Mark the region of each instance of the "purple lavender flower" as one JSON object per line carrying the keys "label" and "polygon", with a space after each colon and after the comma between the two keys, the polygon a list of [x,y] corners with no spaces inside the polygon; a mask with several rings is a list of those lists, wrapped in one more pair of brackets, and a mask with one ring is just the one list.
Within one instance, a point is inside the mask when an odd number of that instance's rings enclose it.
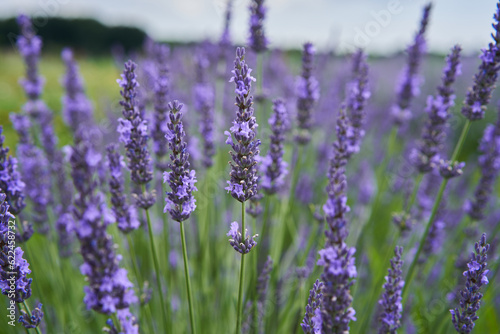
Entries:
{"label": "purple lavender flower", "polygon": [[350,289],[357,275],[354,256],[355,248],[347,246],[345,242],[348,234],[346,213],[350,211],[347,205],[347,185],[345,173],[345,167],[349,155],[348,150],[348,138],[347,133],[350,126],[345,113],[345,106],[343,105],[340,110],[337,122],[337,140],[333,146],[333,153],[328,174],[329,182],[327,189],[328,199],[323,208],[328,226],[325,232],[326,238],[325,248],[319,251],[320,258],[317,264],[324,267],[321,279],[324,283],[321,314],[322,331],[328,333],[349,332],[349,321],[355,321],[355,310],[351,307],[352,299]]}
{"label": "purple lavender flower", "polygon": [[17,149],[18,156],[21,162],[21,174],[24,180],[27,180],[26,194],[33,204],[33,222],[37,225],[39,233],[46,234],[49,230],[47,208],[52,201],[49,164],[42,150],[34,146],[29,135],[31,124],[28,117],[25,115],[11,113],[11,120],[13,125],[19,136],[19,143]]}
{"label": "purple lavender flower", "polygon": [[257,243],[254,238],[258,237],[258,233],[250,237],[247,229],[245,229],[245,240],[242,239],[242,235],[239,229],[239,224],[236,222],[232,222],[231,227],[229,231],[226,235],[230,237],[229,241],[232,247],[238,252],[242,254],[248,254],[251,250]]}
{"label": "purple lavender flower", "polygon": [[113,212],[119,229],[124,233],[128,233],[136,229],[140,226],[137,216],[136,207],[128,205],[123,185],[124,181],[121,169],[124,164],[123,158],[116,150],[116,145],[109,145],[107,148],[108,165],[110,173],[109,183],[109,187],[111,194],[111,200]]}
{"label": "purple lavender flower", "polygon": [[384,283],[383,287],[385,291],[378,302],[380,306],[383,310],[379,318],[379,334],[383,334],[396,333],[397,329],[402,325],[400,321],[403,309],[402,302],[402,289],[404,285],[404,281],[402,277],[402,264],[403,266],[402,256],[403,248],[398,246],[394,249],[395,256],[390,260],[391,264],[391,268],[389,268],[387,277],[385,276],[386,283]]}
{"label": "purple lavender flower", "polygon": [[264,34],[263,24],[265,16],[267,9],[264,5],[264,0],[252,0],[251,4],[249,8],[251,12],[250,19],[250,36],[248,42],[249,46],[256,52],[259,53],[267,50],[268,41]]}
{"label": "purple lavender flower", "polygon": [[251,88],[251,82],[256,80],[251,75],[251,70],[245,62],[244,58],[245,54],[245,48],[237,48],[234,64],[233,76],[229,81],[235,83],[236,103],[238,110],[236,113],[236,117],[230,130],[224,132],[228,137],[225,143],[232,147],[233,151],[230,152],[233,162],[230,162],[231,168],[229,186],[225,188],[236,199],[242,203],[257,194],[257,163],[256,158],[259,154],[260,140],[255,139],[257,125],[256,120],[253,114],[254,110],[252,107],[253,101],[253,97],[249,96]]}
{"label": "purple lavender flower", "polygon": [[421,77],[418,74],[422,57],[426,49],[425,34],[427,28],[431,7],[432,7],[430,3],[424,7],[423,14],[419,29],[412,44],[407,48],[408,56],[408,62],[401,75],[396,90],[397,96],[395,105],[392,108],[392,114],[394,119],[394,123],[398,126],[405,124],[411,117],[411,112],[410,107],[412,99],[420,93],[419,87],[422,81]]}
{"label": "purple lavender flower", "polygon": [[11,156],[13,155],[7,156],[9,148],[4,146],[5,137],[3,135],[3,127],[0,125],[0,190],[6,194],[6,199],[10,207],[10,211],[14,214],[19,214],[24,208],[26,204],[24,200],[25,198],[24,192],[25,188],[25,184],[21,179],[20,173],[17,170],[17,159]]}
{"label": "purple lavender flower", "polygon": [[[20,81],[30,101],[36,101],[42,93],[44,83],[44,79],[38,75],[38,63],[40,56],[42,45],[42,41],[40,37],[35,34],[31,21],[26,15],[19,15],[17,19],[17,23],[21,31],[21,35],[17,38],[17,46],[26,64],[26,78]],[[37,109],[32,109],[35,117],[37,113]]]}
{"label": "purple lavender flower", "polygon": [[[15,233],[9,227],[9,220],[16,218],[9,211],[10,206],[7,201],[6,193],[0,192],[0,288],[2,293],[17,303],[21,303],[31,296],[31,287],[32,279],[26,276],[31,273],[28,262],[23,257],[23,250],[19,247],[15,248],[14,253],[15,263],[11,265],[12,253],[12,249],[15,244]],[[11,285],[15,285],[15,292],[11,293]]]}
{"label": "purple lavender flower", "polygon": [[119,331],[114,324],[112,319],[108,319],[107,324],[110,328],[104,328],[103,331],[110,334],[139,334],[139,328],[137,323],[137,319],[131,313],[129,308],[124,308],[126,309],[121,309],[117,311],[117,318],[120,323],[122,331]]}
{"label": "purple lavender flower", "polygon": [[460,308],[451,309],[452,321],[458,333],[470,333],[473,329],[475,325],[475,321],[479,318],[476,313],[479,309],[481,299],[483,295],[480,291],[481,287],[489,283],[487,276],[489,270],[487,269],[487,253],[490,247],[490,245],[486,243],[486,236],[484,233],[478,243],[475,243],[475,253],[471,253],[471,260],[467,265],[468,269],[463,274],[466,278],[465,289],[460,292],[461,297],[460,302]]}
{"label": "purple lavender flower", "polygon": [[285,183],[285,178],[288,173],[287,168],[287,164],[283,159],[284,150],[283,146],[285,138],[287,111],[285,105],[282,100],[278,99],[273,101],[273,113],[269,120],[269,125],[271,126],[270,145],[268,153],[262,160],[261,169],[262,177],[261,186],[267,194],[273,194],[282,189]]}
{"label": "purple lavender flower", "polygon": [[30,318],[27,313],[23,310],[21,310],[22,315],[20,316],[18,320],[25,328],[30,329],[38,327],[41,322],[43,318],[44,314],[42,310],[42,305],[43,304],[39,303],[36,308],[32,310]]}
{"label": "purple lavender flower", "polygon": [[463,174],[463,170],[462,170],[465,165],[465,163],[463,162],[439,160],[439,170],[440,174],[442,177],[447,179],[459,176]]}
{"label": "purple lavender flower", "polygon": [[353,80],[349,83],[347,85],[346,109],[350,119],[351,127],[349,138],[349,148],[352,154],[360,151],[360,143],[365,133],[363,129],[365,114],[365,108],[367,99],[369,98],[371,94],[367,87],[368,83],[368,66],[366,62],[366,56],[361,50],[357,50],[352,57],[352,66]]}
{"label": "purple lavender flower", "polygon": [[491,94],[495,86],[500,68],[500,2],[497,6],[497,10],[494,16],[495,23],[493,24],[494,32],[492,35],[493,43],[489,43],[488,49],[483,49],[480,56],[481,62],[477,73],[474,78],[474,83],[472,88],[468,92],[461,111],[462,113],[468,120],[473,121],[483,119],[488,104],[491,98]]}
{"label": "purple lavender flower", "polygon": [[[23,107],[24,111],[33,118],[37,120],[41,130],[41,141],[45,152],[49,161],[59,161],[58,153],[56,149],[57,139],[53,127],[53,117],[52,112],[40,98],[43,89],[44,79],[38,75],[38,65],[42,44],[40,37],[35,35],[31,21],[26,15],[20,15],[17,20],[21,33],[17,41],[17,45],[26,65],[26,78],[22,79],[20,82],[27,96],[28,100]],[[57,175],[56,170],[58,163],[53,168],[53,172]]]}
{"label": "purple lavender flower", "polygon": [[65,121],[71,128],[73,132],[76,132],[79,126],[89,125],[89,121],[93,120],[92,111],[92,107],[90,102],[86,97],[83,86],[83,80],[79,72],[79,68],[73,56],[73,52],[68,48],[64,48],[61,53],[61,57],[66,65],[66,73],[63,79],[63,84],[66,93],[62,99],[62,111]]}
{"label": "purple lavender flower", "polygon": [[18,17],[18,25],[20,26],[21,34],[17,41],[17,45],[26,65],[26,77],[21,82],[27,96],[28,100],[21,109],[35,120],[40,130],[40,140],[47,159],[50,163],[49,167],[60,195],[59,196],[60,207],[58,209],[58,216],[61,217],[66,213],[71,202],[72,195],[72,191],[66,176],[63,159],[62,152],[57,149],[57,138],[55,134],[53,123],[53,113],[40,98],[43,88],[43,78],[39,76],[38,69],[38,64],[42,43],[41,39],[35,35],[32,24],[29,18],[23,14]]}
{"label": "purple lavender flower", "polygon": [[167,142],[164,134],[167,128],[167,121],[169,85],[169,70],[167,64],[167,60],[169,53],[169,48],[165,45],[157,44],[155,48],[156,61],[158,74],[155,82],[154,91],[154,125],[151,131],[151,135],[153,140],[153,150],[156,156],[156,168],[160,170],[166,170],[167,164],[163,160],[167,153]]}
{"label": "purple lavender flower", "polygon": [[312,334],[321,333],[321,310],[322,290],[324,286],[323,282],[316,280],[310,293],[306,307],[306,312],[302,323],[301,324],[302,329],[305,334]]}
{"label": "purple lavender flower", "polygon": [[313,65],[315,49],[311,43],[305,43],[303,48],[302,63],[302,71],[301,76],[298,77],[297,82],[297,112],[298,132],[295,138],[296,142],[302,145],[307,144],[310,140],[311,136],[310,132],[312,119],[311,114],[313,108],[316,102],[319,98],[319,83],[313,75]]}
{"label": "purple lavender flower", "polygon": [[[122,89],[120,92],[123,98],[120,103],[123,108],[122,112],[124,117],[119,119],[119,123],[117,131],[120,133],[120,141],[124,143],[128,160],[128,167],[131,172],[131,178],[134,183],[140,186],[144,186],[152,180],[152,172],[150,156],[147,145],[148,135],[147,123],[143,118],[140,111],[137,106],[136,94],[136,88],[140,85],[137,81],[135,72],[136,64],[129,60],[125,65],[125,69],[120,79],[116,80]],[[145,191],[139,195],[136,194],[137,201],[136,202],[137,206],[146,209],[152,206],[155,200],[153,196]]]}
{"label": "purple lavender flower", "polygon": [[500,104],[498,108],[499,116],[496,125],[488,125],[485,130],[478,150],[483,153],[478,160],[481,171],[481,177],[474,193],[474,199],[466,201],[464,208],[467,214],[474,220],[481,220],[485,218],[484,212],[489,201],[493,190],[493,187],[500,171]]}
{"label": "purple lavender flower", "polygon": [[196,83],[193,88],[194,102],[194,106],[201,117],[199,131],[203,138],[203,165],[208,168],[212,166],[213,163],[212,158],[215,153],[213,128],[214,126],[214,103],[215,96],[214,89],[211,84],[206,80],[207,70],[210,64],[206,55],[200,52],[195,56],[196,76]]}
{"label": "purple lavender flower", "polygon": [[460,54],[461,48],[457,45],[452,48],[451,52],[446,59],[446,65],[443,71],[442,84],[437,88],[438,92],[437,97],[429,96],[427,99],[427,105],[426,110],[428,118],[422,130],[421,139],[416,148],[411,151],[410,158],[421,173],[427,173],[437,166],[439,159],[439,152],[443,145],[446,135],[447,122],[450,117],[449,109],[454,105],[454,99],[453,90],[451,87],[455,80],[456,76],[461,74]]}
{"label": "purple lavender flower", "polygon": [[231,45],[230,30],[230,26],[232,10],[233,0],[227,0],[224,18],[225,18],[224,23],[224,28],[220,38],[219,45],[222,49],[229,47]]}
{"label": "purple lavender flower", "polygon": [[181,222],[189,218],[190,214],[196,209],[196,201],[192,193],[194,191],[198,191],[194,184],[197,182],[194,169],[190,171],[189,154],[186,150],[187,144],[184,140],[185,134],[182,121],[183,113],[182,111],[183,105],[176,100],[168,104],[168,118],[170,121],[165,136],[167,139],[169,147],[172,153],[170,155],[169,172],[164,172],[164,183],[168,183],[172,192],[167,192],[165,200],[166,202],[164,212],[169,212],[173,220]]}
{"label": "purple lavender flower", "polygon": [[89,141],[88,134],[80,129],[76,134],[70,157],[70,162],[72,169],[71,173],[76,192],[74,199],[74,207],[73,214],[77,222],[76,234],[80,242],[80,252],[84,261],[80,268],[81,273],[87,277],[88,285],[84,287],[85,294],[84,301],[88,308],[104,314],[110,314],[127,308],[138,300],[134,293],[133,284],[127,279],[127,271],[119,266],[121,256],[116,254],[112,239],[106,232],[106,226],[114,222],[114,216],[106,205],[104,195],[97,190],[96,170],[101,158],[100,154],[94,151]]}

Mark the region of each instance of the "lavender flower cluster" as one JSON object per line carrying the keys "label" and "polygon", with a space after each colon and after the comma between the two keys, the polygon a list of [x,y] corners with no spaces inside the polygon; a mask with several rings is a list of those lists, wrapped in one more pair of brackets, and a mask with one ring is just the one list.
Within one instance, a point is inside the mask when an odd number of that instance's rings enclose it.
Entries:
{"label": "lavender flower cluster", "polygon": [[236,222],[232,222],[231,227],[229,231],[226,235],[231,238],[229,240],[231,246],[238,252],[242,254],[248,254],[251,250],[258,243],[253,239],[259,236],[257,234],[249,237],[248,230],[245,230],[245,236],[244,240],[241,233],[239,230],[239,224]]}
{"label": "lavender flower cluster", "polygon": [[386,282],[383,286],[385,291],[378,303],[382,308],[382,312],[379,319],[379,334],[394,333],[401,325],[400,318],[401,320],[403,306],[402,303],[402,289],[404,285],[404,281],[402,277],[402,267],[403,263],[402,258],[403,247],[396,247],[394,251],[395,255],[393,259],[390,260],[391,264],[391,268],[388,270],[388,274],[385,278]]}
{"label": "lavender flower cluster", "polygon": [[497,124],[493,125],[488,125],[485,130],[479,146],[479,150],[482,154],[478,160],[481,171],[481,177],[474,193],[474,198],[465,202],[464,208],[466,213],[474,220],[483,220],[485,217],[485,209],[490,200],[494,185],[500,171],[500,105],[499,107]]}
{"label": "lavender flower cluster", "polygon": [[233,162],[230,162],[231,168],[230,177],[230,181],[227,181],[228,185],[225,189],[231,193],[232,197],[241,202],[244,202],[257,194],[257,163],[256,158],[259,154],[259,148],[261,141],[256,138],[256,129],[258,125],[254,116],[253,102],[253,98],[250,94],[251,88],[251,82],[256,80],[251,75],[251,70],[245,62],[245,48],[237,48],[234,64],[233,76],[229,81],[235,83],[235,90],[236,96],[235,103],[238,108],[236,112],[236,118],[233,122],[230,132],[226,131],[223,133],[228,136],[226,143],[231,146],[233,151],[230,152]]}
{"label": "lavender flower cluster", "polygon": [[420,93],[420,84],[422,83],[422,79],[418,73],[420,66],[422,57],[426,49],[425,35],[429,21],[430,12],[432,7],[431,2],[425,6],[419,29],[412,44],[407,48],[408,58],[408,62],[400,77],[396,91],[397,97],[395,105],[392,108],[392,114],[396,125],[400,126],[406,123],[412,117],[410,107],[412,99]]}
{"label": "lavender flower cluster", "polygon": [[122,167],[124,164],[123,158],[117,151],[116,145],[109,145],[107,148],[107,159],[110,175],[109,182],[109,186],[111,197],[112,208],[118,228],[125,234],[137,229],[140,225],[138,220],[136,208],[127,204],[126,196],[124,190],[124,179],[122,173]]}
{"label": "lavender flower cluster", "polygon": [[207,71],[210,64],[208,59],[205,54],[200,51],[195,59],[196,69],[196,83],[193,89],[194,101],[194,107],[199,112],[201,117],[199,131],[203,138],[203,165],[208,168],[213,165],[212,157],[215,155],[214,136],[214,109],[215,93],[212,86],[207,79]]}
{"label": "lavender flower cluster", "polygon": [[[13,214],[9,212],[10,207],[6,199],[6,193],[0,192],[0,288],[3,294],[10,297],[9,298],[17,303],[21,303],[30,297],[32,293],[31,285],[33,280],[26,276],[32,272],[29,268],[29,263],[23,257],[24,251],[19,247],[15,247],[15,234],[13,233],[11,224],[15,218]],[[11,289],[11,284],[15,287],[13,293]],[[15,262],[11,263],[14,256]]]}
{"label": "lavender flower cluster", "polygon": [[471,254],[471,260],[467,265],[468,269],[462,273],[464,277],[466,277],[465,289],[460,292],[461,297],[460,302],[460,308],[451,309],[452,321],[458,333],[470,333],[475,326],[475,321],[479,318],[476,313],[479,309],[481,300],[483,295],[480,291],[481,287],[489,283],[487,276],[489,270],[487,269],[487,253],[490,247],[490,245],[486,243],[486,236],[484,233],[480,239],[475,245],[475,252]]}
{"label": "lavender flower cluster", "polygon": [[439,153],[442,148],[446,134],[447,122],[450,117],[449,109],[454,105],[454,98],[452,86],[457,76],[461,74],[461,70],[460,57],[461,47],[457,45],[453,47],[450,54],[446,57],[446,65],[443,71],[442,84],[438,88],[438,94],[436,97],[430,96],[427,99],[427,105],[425,110],[428,116],[428,118],[422,130],[421,140],[418,144],[417,148],[412,151],[410,159],[413,161],[420,173],[428,173],[438,166],[440,157]]}
{"label": "lavender flower cluster", "polygon": [[155,80],[154,91],[154,125],[151,131],[151,135],[153,140],[153,150],[156,156],[156,167],[160,170],[166,169],[167,165],[163,160],[168,151],[167,142],[164,135],[167,125],[168,102],[169,86],[169,72],[167,63],[168,61],[169,50],[167,46],[157,44],[155,48],[155,52],[157,67],[157,79]]}
{"label": "lavender flower cluster", "polygon": [[171,151],[170,158],[170,163],[168,164],[169,172],[164,172],[164,182],[169,184],[171,191],[166,193],[167,197],[165,198],[166,204],[163,212],[169,212],[173,220],[181,222],[189,218],[190,214],[196,209],[196,200],[191,192],[198,190],[194,184],[197,182],[194,170],[190,170],[189,158],[189,154],[186,149],[188,144],[184,141],[185,133],[182,121],[183,113],[182,111],[183,105],[176,100],[168,104],[168,117],[169,121],[165,137],[167,138],[169,147]]}
{"label": "lavender flower cluster", "polygon": [[303,47],[302,64],[302,72],[300,77],[298,77],[296,90],[297,98],[297,120],[298,132],[295,138],[297,142],[302,145],[307,144],[311,138],[310,130],[312,125],[312,117],[311,113],[315,103],[319,98],[319,85],[317,80],[313,75],[313,64],[315,49],[312,43],[305,43]]}
{"label": "lavender flower cluster", "polygon": [[485,114],[486,108],[491,98],[491,94],[495,86],[500,68],[499,66],[500,60],[500,2],[497,6],[497,10],[494,16],[495,23],[493,25],[495,32],[492,36],[493,42],[489,44],[487,49],[483,49],[480,56],[481,62],[477,73],[474,78],[474,85],[468,92],[461,111],[462,113],[468,120],[473,121],[483,119]]}
{"label": "lavender flower cluster", "polygon": [[261,187],[269,195],[277,192],[283,188],[285,184],[285,178],[288,173],[287,168],[288,164],[283,160],[285,135],[287,125],[286,122],[288,116],[285,104],[280,98],[273,101],[273,113],[269,121],[272,133],[270,136],[270,147],[267,155],[261,159],[261,167],[262,173]]}
{"label": "lavender flower cluster", "polygon": [[250,17],[250,36],[248,42],[249,46],[257,53],[267,50],[268,41],[264,33],[263,24],[264,20],[267,10],[264,4],[264,0],[252,0],[250,7],[251,14]]}
{"label": "lavender flower cluster", "polygon": [[70,161],[72,168],[71,174],[76,191],[73,214],[77,222],[75,231],[80,243],[80,252],[84,261],[80,268],[81,273],[87,277],[88,285],[84,287],[85,294],[84,301],[89,309],[93,309],[100,313],[109,314],[125,309],[138,301],[132,288],[132,284],[127,277],[127,271],[119,266],[120,256],[115,253],[114,246],[111,238],[106,231],[106,227],[114,221],[114,216],[106,205],[103,194],[98,191],[95,176],[97,166],[101,158],[100,154],[94,151],[84,131],[79,131],[76,135],[74,145],[71,150]]}

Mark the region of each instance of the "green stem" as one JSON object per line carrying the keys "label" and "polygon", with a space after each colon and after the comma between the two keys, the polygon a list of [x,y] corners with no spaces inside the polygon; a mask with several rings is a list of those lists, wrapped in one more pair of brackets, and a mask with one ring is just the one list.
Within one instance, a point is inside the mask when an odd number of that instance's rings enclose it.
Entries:
{"label": "green stem", "polygon": [[[240,274],[239,281],[238,299],[237,310],[236,334],[240,334],[241,332],[242,310],[243,296],[244,274],[244,266],[245,254],[242,253],[241,258]],[[242,216],[242,240],[245,241],[245,202],[242,202],[241,212]]]}
{"label": "green stem", "polygon": [[[407,274],[405,280],[405,284],[403,288],[402,294],[403,300],[404,300],[407,289],[411,282],[413,274],[421,252],[423,248],[426,241],[429,230],[433,223],[443,196],[446,186],[448,182],[448,179],[444,178],[441,183],[436,199],[435,199],[431,214],[428,221],[424,232],[420,240],[418,249],[414,256]],[[451,159],[451,163],[454,163],[458,157],[460,153],[462,148],[471,125],[471,121],[467,120],[462,130],[461,134],[453,152]]]}
{"label": "green stem", "polygon": [[[385,177],[385,173],[391,157],[394,153],[397,139],[398,127],[393,126],[390,133],[387,146],[388,148],[387,152],[382,162],[376,172],[376,176],[378,181],[380,181],[377,192],[370,209],[370,213],[367,222],[363,225],[355,243],[358,255],[363,253],[363,248],[365,245],[364,241],[367,231],[375,217],[374,216],[379,205],[383,194],[387,186],[388,181]],[[361,257],[356,258],[360,259]]]}
{"label": "green stem", "polygon": [[188,298],[189,310],[190,321],[192,333],[195,334],[196,332],[194,320],[194,309],[192,299],[191,285],[190,281],[188,261],[186,244],[185,237],[183,222],[179,222],[180,226],[182,245],[183,256],[186,286]]}
{"label": "green stem", "polygon": [[[30,319],[31,319],[31,313],[30,309],[25,300],[23,300],[22,304],[23,304]],[[38,326],[34,328],[37,334],[41,334],[41,332],[38,327]]]}
{"label": "green stem", "polygon": [[410,213],[411,210],[415,202],[421,183],[423,179],[424,174],[423,173],[419,173],[416,178],[414,186],[413,191],[410,198],[405,211],[405,214]]}
{"label": "green stem", "polygon": [[413,274],[420,255],[425,243],[428,233],[437,213],[442,197],[448,181],[448,179],[444,178],[441,184],[436,198],[432,210],[431,215],[428,221],[424,232],[420,240],[418,249],[414,256],[405,279],[405,284],[403,288],[402,295],[404,299],[405,293],[409,285],[410,285]]}
{"label": "green stem", "polygon": [[[132,239],[130,234],[126,234],[129,248],[129,256],[131,259],[132,264],[135,276],[137,280],[138,285],[138,289],[139,295],[141,295],[143,286],[144,286],[144,281],[138,269],[138,267],[136,257],[136,253],[134,248]],[[150,331],[153,329],[151,327],[153,323],[151,311],[148,303],[145,304],[141,304],[141,306],[139,309],[139,318],[140,320],[141,312],[141,307],[143,306],[147,309],[148,321],[146,321],[148,325],[147,325]]]}
{"label": "green stem", "polygon": [[[152,227],[151,221],[148,209],[145,209],[147,220],[149,236],[152,255],[155,269],[156,279],[158,290],[160,297],[161,308],[162,308],[164,329],[166,332],[167,328],[167,318],[168,320],[165,304],[163,293],[161,286],[160,272],[159,267],[159,263],[155,244]],[[144,185],[143,190],[144,192]]]}

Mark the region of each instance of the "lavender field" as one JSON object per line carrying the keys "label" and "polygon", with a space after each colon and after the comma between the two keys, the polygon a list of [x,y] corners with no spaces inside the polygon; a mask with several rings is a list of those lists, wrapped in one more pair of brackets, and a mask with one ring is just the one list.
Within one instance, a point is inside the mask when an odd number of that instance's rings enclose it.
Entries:
{"label": "lavender field", "polygon": [[21,333],[301,333],[312,334],[383,333],[500,333],[499,245],[500,241],[500,92],[496,89],[500,62],[500,3],[491,6],[491,41],[471,54],[464,52],[459,39],[450,45],[447,55],[428,51],[428,26],[433,24],[433,3],[421,8],[419,21],[411,22],[413,32],[395,56],[379,56],[357,47],[347,52],[326,51],[305,40],[301,50],[275,48],[266,33],[268,5],[264,0],[248,0],[248,41],[241,44],[232,40],[232,2],[228,0],[219,35],[197,43],[166,43],[146,38],[140,49],[124,49],[117,45],[99,56],[77,48],[45,48],[34,19],[22,14],[17,17],[14,44],[0,50],[0,284],[0,334]]}

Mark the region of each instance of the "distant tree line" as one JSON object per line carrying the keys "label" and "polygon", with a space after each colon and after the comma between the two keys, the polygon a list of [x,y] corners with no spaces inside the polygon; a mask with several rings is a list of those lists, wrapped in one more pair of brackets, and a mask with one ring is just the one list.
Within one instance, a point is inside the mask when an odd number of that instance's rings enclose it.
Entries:
{"label": "distant tree line", "polygon": [[[146,33],[140,29],[133,27],[119,26],[109,27],[93,19],[70,19],[55,17],[34,17],[33,21],[37,34],[41,36],[44,44],[44,48],[51,50],[58,50],[64,46],[69,46],[82,52],[96,55],[108,53],[113,45],[121,45],[127,51],[138,49],[142,46]],[[8,48],[12,48],[15,44],[19,31],[15,17],[10,19],[0,20],[0,47]]]}

